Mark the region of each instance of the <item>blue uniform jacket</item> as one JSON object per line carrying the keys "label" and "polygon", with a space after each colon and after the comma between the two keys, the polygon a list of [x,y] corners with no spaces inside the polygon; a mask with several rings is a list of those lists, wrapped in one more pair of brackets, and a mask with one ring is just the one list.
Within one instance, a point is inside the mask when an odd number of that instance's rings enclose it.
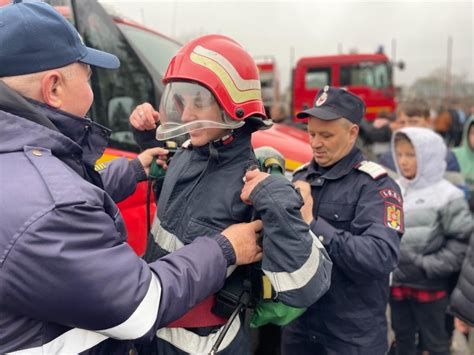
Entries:
{"label": "blue uniform jacket", "polygon": [[311,229],[324,245],[333,263],[331,286],[328,292],[288,328],[309,334],[312,339],[342,354],[352,347],[379,348],[382,355],[387,347],[387,330],[385,313],[389,292],[389,273],[397,266],[400,238],[403,232],[403,215],[400,191],[396,183],[376,163],[366,162],[358,148],[353,148],[351,152],[329,169],[321,168],[313,161],[294,173],[294,180],[303,180],[310,183],[314,201],[313,210],[314,219],[311,225]]}
{"label": "blue uniform jacket", "polygon": [[[190,307],[221,287],[224,281],[227,261],[218,241],[210,238],[198,238],[192,247],[186,248],[148,265],[136,255],[127,243],[125,225],[115,202],[131,194],[144,173],[137,160],[115,159],[99,176],[92,167],[105,148],[109,131],[85,118],[76,117],[35,102],[29,102],[0,83],[0,234],[0,353],[25,354],[128,354],[129,339],[151,340],[159,327],[180,316]],[[197,258],[204,253],[208,255],[210,259]]]}

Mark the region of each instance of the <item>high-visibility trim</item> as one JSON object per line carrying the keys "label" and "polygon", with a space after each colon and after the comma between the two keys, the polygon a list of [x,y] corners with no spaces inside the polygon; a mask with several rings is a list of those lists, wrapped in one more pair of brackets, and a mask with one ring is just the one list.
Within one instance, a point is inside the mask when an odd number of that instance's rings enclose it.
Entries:
{"label": "high-visibility trim", "polygon": [[[155,215],[151,232],[154,238],[155,242],[159,247],[167,252],[171,253],[183,247],[184,243],[177,237],[173,234],[164,229],[161,225],[159,218]],[[226,277],[229,277],[233,272],[236,269],[237,265],[230,265],[227,269]]]}
{"label": "high-visibility trim", "polygon": [[299,269],[292,272],[273,272],[262,269],[264,273],[268,276],[273,287],[278,293],[302,288],[313,278],[317,271],[320,257],[320,253],[318,249],[317,238],[315,238],[314,234],[310,232],[313,240],[311,251],[311,253],[305,263]]}
{"label": "high-visibility trim", "polygon": [[262,276],[263,299],[271,299],[272,297],[272,286],[269,278],[265,275]]}
{"label": "high-visibility trim", "polygon": [[139,338],[146,334],[152,327],[156,321],[161,297],[161,286],[159,280],[152,271],[149,289],[140,304],[131,316],[123,323],[108,329],[97,331],[100,333],[116,339],[134,339]]}
{"label": "high-visibility trim", "polygon": [[260,80],[250,79],[243,79],[233,65],[223,56],[217,52],[207,49],[201,46],[196,46],[193,51],[195,53],[201,56],[207,57],[215,62],[221,66],[228,74],[239,90],[253,90],[251,89],[260,90],[261,88],[261,84]]}
{"label": "high-visibility trim", "polygon": [[238,104],[248,101],[255,100],[261,100],[260,80],[247,80],[242,78],[231,63],[225,58],[216,52],[197,46],[193,51],[190,56],[191,61],[212,71],[219,79],[225,87],[232,101]]}
{"label": "high-visibility trim", "polygon": [[[224,327],[223,325],[217,332],[209,334],[208,336],[200,336],[183,328],[162,328],[157,331],[156,335],[157,337],[166,341],[183,351],[190,354],[210,354],[211,349]],[[231,325],[218,350],[221,351],[228,347],[230,343],[234,340],[240,328],[241,324],[239,317],[237,317]]]}
{"label": "high-visibility trim", "polygon": [[142,301],[133,314],[124,322],[114,327],[103,330],[94,331],[77,328],[73,328],[47,343],[41,346],[8,353],[12,355],[59,354],[77,354],[90,349],[110,337],[118,339],[136,339],[146,334],[155,323],[161,296],[161,286],[157,277],[152,273],[150,285],[147,293]]}
{"label": "high-visibility trim", "polygon": [[155,215],[152,227],[151,232],[154,238],[155,242],[159,247],[168,252],[171,253],[183,247],[184,243],[178,239],[175,235],[169,232],[162,227],[159,218]]}
{"label": "high-visibility trim", "polygon": [[90,349],[108,338],[107,336],[91,331],[78,328],[73,328],[51,341],[39,347],[31,348],[7,353],[7,355],[15,355],[58,354],[69,354],[67,355],[78,354],[86,350]]}

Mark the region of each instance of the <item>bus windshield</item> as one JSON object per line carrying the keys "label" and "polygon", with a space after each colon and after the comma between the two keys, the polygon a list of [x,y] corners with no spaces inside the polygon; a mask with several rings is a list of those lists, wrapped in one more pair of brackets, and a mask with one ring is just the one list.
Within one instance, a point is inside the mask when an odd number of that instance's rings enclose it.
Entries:
{"label": "bus windshield", "polygon": [[348,66],[341,66],[340,77],[340,86],[366,86],[378,89],[383,89],[392,86],[391,79],[390,66],[386,63],[363,62]]}

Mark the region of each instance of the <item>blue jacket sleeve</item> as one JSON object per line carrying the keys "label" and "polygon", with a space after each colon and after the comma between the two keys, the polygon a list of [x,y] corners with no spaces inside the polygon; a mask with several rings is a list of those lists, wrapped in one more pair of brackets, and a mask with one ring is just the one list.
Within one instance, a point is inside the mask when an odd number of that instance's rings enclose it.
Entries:
{"label": "blue jacket sleeve", "polygon": [[[403,214],[402,207],[398,206],[401,213],[401,222],[398,230],[390,228],[386,222],[387,207],[394,204],[387,204],[385,199],[378,194],[379,189],[389,187],[384,184],[384,178],[365,185],[360,192],[359,198],[354,217],[351,223],[350,231],[335,228],[322,217],[318,216],[311,224],[311,229],[322,242],[328,252],[331,259],[345,274],[356,282],[363,282],[369,278],[379,278],[387,275],[397,266],[400,240],[403,230]],[[399,191],[394,182],[389,188]]]}
{"label": "blue jacket sleeve", "polygon": [[17,238],[3,263],[0,278],[2,285],[2,304],[18,314],[27,314],[31,317],[75,328],[85,329],[116,339],[135,339],[143,337],[151,339],[158,328],[179,317],[195,304],[222,287],[225,278],[227,262],[223,252],[217,241],[208,237],[199,238],[188,246],[158,261],[148,265],[129,247],[112,217],[99,207],[84,203],[75,203],[56,208],[36,216]]}
{"label": "blue jacket sleeve", "polygon": [[309,230],[309,226],[303,221],[300,211],[303,201],[299,194],[288,180],[280,176],[270,176],[257,185],[250,197],[256,211],[263,221],[264,228],[262,269],[269,279],[278,295],[278,299],[284,303],[294,307],[307,307],[319,299],[329,288],[330,284],[332,264],[324,248]]}
{"label": "blue jacket sleeve", "polygon": [[147,177],[145,172],[138,159],[129,160],[125,158],[117,158],[103,165],[102,169],[98,171],[101,177],[102,182],[104,186],[104,190],[110,195],[116,204],[129,196],[135,191],[138,182],[146,180]]}

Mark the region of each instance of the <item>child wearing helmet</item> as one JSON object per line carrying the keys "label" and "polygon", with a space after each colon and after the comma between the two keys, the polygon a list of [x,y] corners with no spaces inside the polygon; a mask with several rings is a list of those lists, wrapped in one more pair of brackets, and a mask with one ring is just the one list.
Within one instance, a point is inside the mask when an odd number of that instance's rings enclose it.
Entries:
{"label": "child wearing helmet", "polygon": [[[157,257],[161,257],[187,244],[203,234],[216,233],[224,227],[236,222],[249,222],[257,216],[262,219],[264,226],[262,270],[268,277],[273,287],[272,297],[291,307],[307,307],[324,294],[329,287],[331,263],[320,243],[310,232],[299,211],[302,205],[301,197],[288,180],[282,177],[271,176],[261,182],[252,194],[253,207],[244,203],[240,197],[245,172],[258,164],[251,143],[251,134],[258,129],[269,127],[272,122],[266,118],[261,93],[257,67],[251,57],[236,41],[221,35],[208,35],[196,39],[187,44],[172,58],[164,77],[165,89],[161,99],[159,115],[148,103],[137,106],[130,118],[137,140],[142,147],[150,144],[150,131],[155,130],[155,122],[159,122],[155,138],[161,142],[188,134],[190,138],[178,150],[171,161],[157,198],[157,210],[152,227],[153,245],[147,245],[147,257],[154,257],[149,250],[155,248]],[[156,351],[161,354],[209,353],[227,319],[214,313],[216,300],[214,296],[205,300],[183,317],[157,332]],[[249,354],[249,339],[238,317],[232,324],[219,350],[223,354]],[[228,269],[228,275],[235,271]]]}

